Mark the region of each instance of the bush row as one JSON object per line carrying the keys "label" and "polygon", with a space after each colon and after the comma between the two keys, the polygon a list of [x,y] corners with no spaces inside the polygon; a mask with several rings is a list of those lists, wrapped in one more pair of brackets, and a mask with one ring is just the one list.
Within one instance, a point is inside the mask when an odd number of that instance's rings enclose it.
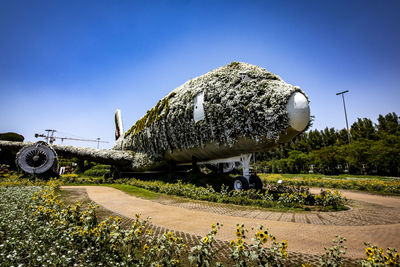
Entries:
{"label": "bush row", "polygon": [[290,187],[274,187],[273,191],[258,191],[253,189],[238,191],[233,190],[229,191],[227,186],[223,185],[218,193],[212,186],[208,185],[206,187],[196,186],[192,184],[183,183],[179,179],[177,183],[167,183],[160,181],[146,181],[135,179],[121,179],[114,182],[135,186],[155,192],[171,195],[181,196],[197,200],[202,200],[220,203],[228,203],[242,205],[254,206],[268,208],[301,208],[305,205],[313,205],[336,209],[343,206],[346,202],[346,198],[341,196],[340,192],[336,191],[333,192],[329,190],[323,191],[318,195],[311,195],[307,189],[294,189]]}

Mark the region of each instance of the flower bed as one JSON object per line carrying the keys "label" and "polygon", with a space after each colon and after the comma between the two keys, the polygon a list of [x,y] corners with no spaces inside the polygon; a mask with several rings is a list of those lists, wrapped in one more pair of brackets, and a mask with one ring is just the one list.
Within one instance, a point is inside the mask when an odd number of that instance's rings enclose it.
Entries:
{"label": "flower bed", "polygon": [[[29,186],[23,186],[12,184],[0,187],[0,262],[5,266],[19,265],[38,266],[48,265],[67,266],[75,265],[80,266],[181,266],[190,264],[194,266],[224,266],[215,259],[220,250],[216,245],[216,236],[222,225],[216,223],[211,226],[210,232],[203,237],[198,244],[190,248],[170,231],[157,236],[149,229],[150,221],[142,220],[138,214],[130,229],[124,230],[120,227],[122,219],[118,217],[111,217],[98,223],[96,215],[96,205],[90,204],[84,209],[78,202],[74,205],[66,206],[59,198],[57,193],[58,184],[51,180],[48,184],[33,184]],[[282,266],[287,263],[288,253],[288,243],[284,240],[280,242],[270,233],[269,229],[260,226],[251,241],[247,236],[248,232],[244,225],[238,225],[235,234],[236,238],[229,242],[228,259],[227,266]],[[382,248],[366,244],[366,258],[359,263],[363,266],[382,266],[386,264],[392,266],[400,266],[400,256],[394,248],[387,248],[386,255]],[[347,249],[342,245],[346,239],[339,237],[332,248],[326,248],[326,253],[320,257],[320,266],[341,266]],[[313,266],[308,263],[304,266]]]}
{"label": "flower bed", "polygon": [[253,189],[240,191],[233,190],[229,191],[227,186],[223,185],[219,192],[215,191],[212,186],[207,185],[206,187],[197,186],[179,181],[176,183],[167,183],[160,181],[146,181],[135,179],[123,179],[115,181],[117,183],[126,184],[146,189],[155,192],[171,195],[181,196],[197,200],[202,200],[221,203],[228,203],[240,205],[254,206],[266,208],[303,208],[303,205],[315,206],[319,206],[323,209],[332,208],[336,210],[343,207],[347,200],[337,191],[332,192],[329,190],[323,191],[318,195],[310,194],[307,188],[280,187],[274,188],[273,191],[257,191]]}
{"label": "flower bed", "polygon": [[333,188],[355,190],[373,192],[387,193],[392,194],[400,194],[400,180],[390,180],[368,179],[343,179],[321,178],[307,178],[303,177],[299,178],[286,178],[280,175],[268,175],[262,174],[261,178],[265,184],[272,182],[276,182],[281,179],[286,185],[301,186]]}
{"label": "flower bed", "polygon": [[[39,186],[19,186],[11,185],[0,188],[0,262],[6,266],[23,264],[28,266],[51,265],[71,266],[76,265],[95,266],[99,265],[114,266],[126,265],[131,266],[179,266],[187,262],[202,264],[206,262],[215,262],[214,255],[218,252],[215,246],[215,236],[221,226],[217,223],[211,226],[211,231],[204,237],[199,245],[189,249],[184,242],[170,231],[159,236],[154,235],[150,229],[148,220],[141,220],[138,214],[130,230],[122,230],[120,226],[122,219],[118,217],[111,217],[98,223],[96,215],[96,206],[90,203],[85,211],[79,203],[68,207],[61,201],[56,193],[57,185],[54,181],[47,184],[44,188]],[[231,258],[235,262],[243,261],[248,253],[255,253],[255,250],[265,251],[267,248],[261,248],[259,242],[254,245],[248,245],[245,240],[245,236],[241,235],[238,245],[231,246]],[[280,267],[285,260],[287,244],[284,246],[270,235],[271,239],[269,243],[271,250],[268,260],[272,262],[277,262]],[[261,260],[248,258],[246,260],[259,264]]]}

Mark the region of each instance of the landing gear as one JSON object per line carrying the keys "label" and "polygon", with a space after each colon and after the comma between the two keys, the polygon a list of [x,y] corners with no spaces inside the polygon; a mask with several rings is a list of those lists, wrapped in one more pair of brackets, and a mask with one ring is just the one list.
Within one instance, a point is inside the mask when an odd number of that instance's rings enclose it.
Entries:
{"label": "landing gear", "polygon": [[261,190],[263,188],[263,184],[261,180],[258,175],[252,174],[249,179],[250,183],[250,184],[254,184],[254,189],[259,190]]}
{"label": "landing gear", "polygon": [[249,185],[248,181],[245,177],[241,176],[239,176],[235,178],[234,183],[234,189],[237,191],[245,190],[249,189]]}
{"label": "landing gear", "polygon": [[242,165],[243,169],[243,176],[238,176],[234,181],[234,187],[235,191],[246,190],[250,188],[258,190],[262,190],[263,184],[261,180],[258,176],[254,174],[250,174],[250,162],[252,154],[244,154],[240,156],[240,161]]}

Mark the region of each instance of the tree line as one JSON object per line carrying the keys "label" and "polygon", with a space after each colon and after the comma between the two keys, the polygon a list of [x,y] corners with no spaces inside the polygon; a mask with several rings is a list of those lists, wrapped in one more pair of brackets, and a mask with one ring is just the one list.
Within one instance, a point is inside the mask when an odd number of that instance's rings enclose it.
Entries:
{"label": "tree line", "polygon": [[393,112],[384,116],[380,114],[376,123],[373,123],[369,118],[359,118],[351,126],[349,132],[350,136],[350,140],[346,129],[337,130],[333,128],[326,128],[323,130],[311,130],[303,133],[298,136],[291,142],[280,146],[267,152],[257,154],[258,164],[257,168],[267,172],[300,173],[307,173],[312,172],[326,174],[338,174],[342,173],[384,175],[395,176],[399,176],[400,154],[400,127],[399,118],[397,114]]}

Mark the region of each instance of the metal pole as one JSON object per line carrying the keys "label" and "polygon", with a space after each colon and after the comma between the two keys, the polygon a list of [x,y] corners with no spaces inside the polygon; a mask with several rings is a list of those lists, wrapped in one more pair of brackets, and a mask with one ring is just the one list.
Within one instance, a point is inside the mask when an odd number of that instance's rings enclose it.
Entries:
{"label": "metal pole", "polygon": [[345,115],[346,125],[348,137],[348,141],[350,144],[350,135],[348,123],[346,108],[345,103],[344,94],[350,91],[347,90],[346,91],[340,92],[335,95],[342,95],[342,99],[344,107],[344,111]]}

